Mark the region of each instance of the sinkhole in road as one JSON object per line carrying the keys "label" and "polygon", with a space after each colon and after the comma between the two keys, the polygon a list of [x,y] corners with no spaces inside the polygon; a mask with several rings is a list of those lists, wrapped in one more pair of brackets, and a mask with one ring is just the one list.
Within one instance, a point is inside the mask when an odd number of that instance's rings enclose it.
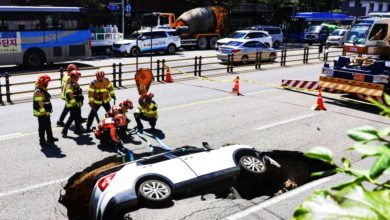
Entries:
{"label": "sinkhole in road", "polygon": [[[281,168],[270,166],[267,170],[261,177],[253,178],[234,178],[231,185],[230,183],[225,184],[229,187],[211,187],[205,191],[193,191],[179,195],[174,199],[188,198],[193,196],[202,195],[210,193],[215,194],[215,198],[234,199],[244,199],[251,200],[258,197],[265,196],[272,197],[301,186],[316,179],[317,178],[311,177],[311,173],[335,168],[321,161],[307,158],[301,152],[293,151],[286,151],[276,150],[265,153],[280,164]],[[58,201],[67,208],[67,214],[70,219],[88,219],[89,200],[92,190],[97,178],[109,174],[104,170],[111,169],[121,164],[121,159],[117,156],[111,156],[93,164],[82,171],[75,174],[70,178],[65,186],[62,194]],[[152,154],[149,153],[135,154],[135,160]]]}

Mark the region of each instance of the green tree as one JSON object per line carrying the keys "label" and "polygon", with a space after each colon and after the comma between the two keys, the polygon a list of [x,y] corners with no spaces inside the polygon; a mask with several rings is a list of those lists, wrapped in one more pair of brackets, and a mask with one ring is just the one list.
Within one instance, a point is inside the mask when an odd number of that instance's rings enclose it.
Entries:
{"label": "green tree", "polygon": [[[352,179],[339,185],[334,187],[330,190],[318,190],[308,197],[296,210],[294,214],[294,219],[298,220],[313,219],[353,219],[372,220],[376,219],[383,220],[390,219],[390,182],[389,178],[384,178],[383,174],[390,174],[390,127],[386,128],[382,130],[378,130],[370,126],[363,126],[363,127],[352,129],[347,132],[348,136],[357,142],[347,150],[353,150],[361,154],[362,159],[375,158],[374,162],[369,170],[363,170],[352,168],[351,161],[346,158],[342,158],[341,165],[337,165],[333,159],[331,151],[325,148],[314,148],[305,154],[306,156],[324,161],[337,167],[333,170],[320,172],[311,174],[315,176],[322,176],[337,173],[341,173],[349,175],[353,177]],[[382,110],[381,114],[387,117],[390,117],[390,100],[390,96],[384,95],[386,106],[378,102],[373,103]]]}

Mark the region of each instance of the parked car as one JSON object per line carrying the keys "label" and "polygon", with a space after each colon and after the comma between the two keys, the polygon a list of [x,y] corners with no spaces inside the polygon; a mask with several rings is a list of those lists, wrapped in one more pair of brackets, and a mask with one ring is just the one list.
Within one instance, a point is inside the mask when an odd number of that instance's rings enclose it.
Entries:
{"label": "parked car", "polygon": [[219,53],[217,53],[217,58],[223,62],[228,62],[228,54],[233,54],[233,62],[240,62],[244,65],[251,61],[256,61],[256,52],[261,52],[261,60],[275,61],[277,57],[277,51],[273,48],[268,47],[268,46],[261,42],[253,40],[235,40],[237,41],[232,41],[224,45],[219,48]]}
{"label": "parked car", "polygon": [[278,163],[263,153],[256,150],[253,147],[244,145],[232,145],[213,150],[209,148],[207,143],[203,143],[205,148],[199,148],[186,146],[173,150],[127,163],[118,168],[114,168],[114,172],[110,173],[99,179],[95,185],[90,200],[90,218],[97,220],[117,219],[124,208],[128,208],[136,205],[140,202],[147,205],[163,204],[169,202],[172,197],[182,192],[188,192],[192,190],[203,188],[207,190],[211,186],[216,186],[221,187],[221,181],[227,182],[234,181],[240,176],[262,176],[267,170],[271,164],[277,167],[281,167]]}
{"label": "parked car", "polygon": [[332,33],[335,29],[339,28],[339,26],[330,24],[324,24],[326,23],[319,25],[314,25],[309,27],[306,31],[304,37],[305,42],[306,42],[310,45],[312,45],[314,43],[319,43],[324,44],[326,41],[330,33]]}
{"label": "parked car", "polygon": [[217,50],[220,46],[230,42],[230,41],[234,41],[240,39],[248,39],[255,40],[259,41],[263,43],[269,47],[272,46],[272,37],[266,32],[262,31],[244,30],[239,30],[241,31],[237,31],[231,34],[226,38],[219,39],[217,42],[216,48]]}
{"label": "parked car", "polygon": [[331,46],[343,46],[343,45],[345,42],[347,36],[349,32],[349,30],[347,29],[336,29],[327,39],[326,44],[328,47]]}
{"label": "parked car", "polygon": [[272,47],[275,48],[279,48],[279,47],[283,42],[284,37],[281,28],[277,26],[261,25],[256,25],[248,28],[248,29],[253,30],[259,30],[267,32],[272,38]]}
{"label": "parked car", "polygon": [[[126,39],[118,41],[113,44],[113,52],[119,54],[126,54],[136,56],[140,54],[145,52],[156,51],[164,51],[169,54],[175,54],[177,49],[181,46],[181,41],[179,36],[176,30],[170,29],[156,29],[151,31],[150,29],[145,29],[138,32],[134,32],[131,36]],[[152,46],[150,45],[152,41]]]}

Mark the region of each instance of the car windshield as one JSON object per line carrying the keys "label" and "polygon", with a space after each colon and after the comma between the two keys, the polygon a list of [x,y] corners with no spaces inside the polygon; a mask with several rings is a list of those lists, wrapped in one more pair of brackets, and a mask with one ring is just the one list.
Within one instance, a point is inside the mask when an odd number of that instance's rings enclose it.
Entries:
{"label": "car windshield", "polygon": [[140,37],[140,33],[134,32],[126,38],[131,39],[136,39],[139,35]]}
{"label": "car windshield", "polygon": [[233,38],[238,39],[238,38],[242,38],[247,34],[244,32],[235,32],[231,34],[230,33],[229,38]]}
{"label": "car windshield", "polygon": [[307,32],[312,33],[319,33],[322,27],[323,26],[310,26],[307,31]]}
{"label": "car windshield", "polygon": [[347,37],[346,41],[347,43],[351,43],[364,44],[366,40],[370,25],[364,24],[365,25],[362,24],[358,25],[354,25],[351,29]]}
{"label": "car windshield", "polygon": [[343,36],[344,35],[346,31],[344,30],[335,30],[332,34],[332,36]]}
{"label": "car windshield", "polygon": [[232,41],[228,43],[225,45],[232,46],[239,46],[244,43],[242,42],[236,41]]}

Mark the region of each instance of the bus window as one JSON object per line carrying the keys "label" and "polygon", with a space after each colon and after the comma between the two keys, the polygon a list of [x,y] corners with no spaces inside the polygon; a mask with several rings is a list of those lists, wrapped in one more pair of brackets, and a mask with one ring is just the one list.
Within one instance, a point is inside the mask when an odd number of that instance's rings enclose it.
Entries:
{"label": "bus window", "polygon": [[386,38],[388,29],[388,25],[386,24],[375,24],[372,29],[370,34],[369,37],[370,40],[384,40]]}

